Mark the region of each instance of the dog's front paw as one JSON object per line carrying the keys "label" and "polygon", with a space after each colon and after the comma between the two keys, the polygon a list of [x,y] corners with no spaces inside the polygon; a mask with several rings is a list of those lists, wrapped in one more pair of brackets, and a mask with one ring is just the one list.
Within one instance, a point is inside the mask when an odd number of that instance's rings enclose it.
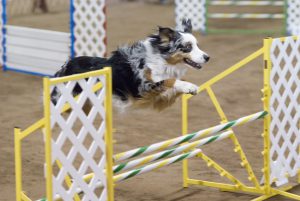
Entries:
{"label": "dog's front paw", "polygon": [[183,88],[183,91],[182,92],[186,94],[189,94],[196,95],[198,90],[198,86],[191,83],[187,83]]}
{"label": "dog's front paw", "polygon": [[196,95],[198,90],[198,86],[194,84],[187,82],[180,81],[182,82],[176,84],[178,85],[174,87],[178,90],[178,91],[182,93]]}

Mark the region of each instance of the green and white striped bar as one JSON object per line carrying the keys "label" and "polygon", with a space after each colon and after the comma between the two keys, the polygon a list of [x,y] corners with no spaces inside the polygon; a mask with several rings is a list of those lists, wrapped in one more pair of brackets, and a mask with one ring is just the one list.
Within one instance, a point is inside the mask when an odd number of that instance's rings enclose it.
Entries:
{"label": "green and white striped bar", "polygon": [[125,152],[114,155],[114,161],[117,162],[136,157],[144,154],[148,154],[157,151],[163,150],[167,148],[171,147],[203,137],[208,135],[212,135],[226,130],[230,128],[250,122],[265,117],[267,114],[267,112],[263,111],[247,116],[243,117],[234,121],[229,122],[222,124],[209,128],[190,134],[189,134],[169,140],[157,143],[147,146],[142,147]]}
{"label": "green and white striped bar", "polygon": [[245,1],[227,0],[223,0],[225,1],[219,0],[214,0],[216,1],[211,1],[210,0],[209,5],[221,5],[228,6],[226,5],[241,6],[268,6],[266,5],[275,6],[282,6],[284,5],[284,1]]}
{"label": "green and white striped bar", "polygon": [[[115,183],[123,181],[138,175],[143,174],[149,172],[153,170],[156,170],[174,163],[181,161],[185,159],[191,158],[202,152],[202,150],[200,149],[195,149],[193,151],[175,156],[146,166],[136,169],[117,175],[113,177],[113,179]],[[101,182],[97,182],[99,183],[96,183],[96,187],[99,188],[103,187],[103,185]],[[57,194],[54,198],[54,200],[59,200],[62,198],[58,195]],[[78,194],[82,193],[81,189],[77,187],[76,192]],[[42,199],[36,201],[45,201],[48,199],[44,198]]]}
{"label": "green and white striped bar", "polygon": [[249,19],[282,19],[284,18],[284,14],[264,14],[246,13],[212,13],[214,14],[209,14],[208,17],[213,19],[217,19],[222,18],[222,19],[226,18],[230,19],[232,18]]}
{"label": "green and white striped bar", "polygon": [[138,175],[149,172],[153,170],[159,169],[165,166],[190,158],[195,156],[201,152],[202,152],[201,149],[195,149],[193,151],[175,156],[168,159],[145,166],[134,170],[130,171],[114,176],[115,183],[116,182],[120,182],[135,176]]}
{"label": "green and white striped bar", "polygon": [[[113,177],[115,183],[116,182],[120,182],[128,179],[141,174],[149,172],[153,170],[156,170],[174,163],[181,161],[185,159],[191,158],[202,152],[202,150],[200,149],[196,149],[190,152],[181,154],[152,164],[136,169],[117,175]],[[102,187],[102,183],[98,182],[96,186],[98,187]]]}
{"label": "green and white striped bar", "polygon": [[233,131],[227,131],[218,135],[208,137],[191,143],[185,144],[179,147],[172,149],[164,151],[148,156],[138,159],[134,160],[114,166],[113,171],[114,169],[114,173],[118,173],[118,172],[126,170],[142,165],[158,160],[172,156],[195,148],[199,148],[201,146],[214,142],[227,138],[234,133],[231,132]]}

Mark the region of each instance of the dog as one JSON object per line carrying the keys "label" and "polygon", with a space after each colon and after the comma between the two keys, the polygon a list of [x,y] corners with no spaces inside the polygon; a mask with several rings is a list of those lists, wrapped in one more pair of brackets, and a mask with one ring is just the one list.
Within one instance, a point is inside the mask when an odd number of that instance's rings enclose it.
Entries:
{"label": "dog", "polygon": [[[192,25],[191,20],[182,19],[182,30],[177,30],[166,27],[159,27],[157,32],[147,37],[145,40],[137,42],[131,45],[124,46],[119,48],[108,58],[82,56],[76,57],[68,61],[55,75],[55,77],[60,77],[97,70],[101,69],[108,66],[112,68],[113,101],[113,105],[123,109],[131,107],[140,108],[153,108],[158,110],[162,110],[172,105],[181,94],[196,94],[198,89],[198,85],[182,80],[188,66],[197,70],[202,69],[202,65],[208,62],[210,58],[208,54],[201,50],[196,39],[192,34]],[[54,104],[61,94],[53,92],[52,98]],[[81,89],[78,85],[74,90],[75,95],[80,93]]]}

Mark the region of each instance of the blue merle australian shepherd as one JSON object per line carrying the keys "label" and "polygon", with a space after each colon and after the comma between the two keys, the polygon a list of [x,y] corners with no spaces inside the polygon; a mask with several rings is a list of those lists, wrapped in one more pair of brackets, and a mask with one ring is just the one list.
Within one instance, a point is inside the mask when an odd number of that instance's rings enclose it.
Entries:
{"label": "blue merle australian shepherd", "polygon": [[[124,108],[131,107],[148,107],[161,110],[173,104],[177,98],[182,94],[196,94],[198,89],[197,85],[181,80],[186,71],[186,67],[191,67],[195,69],[201,69],[202,65],[209,61],[209,55],[199,49],[199,45],[196,39],[192,34],[192,25],[190,20],[182,20],[182,30],[178,31],[169,28],[159,27],[158,32],[146,38],[145,40],[137,42],[130,46],[121,47],[114,51],[110,57],[106,58],[82,56],[74,58],[67,62],[55,75],[57,77],[65,76],[97,70],[101,69],[108,66],[112,68],[112,76],[114,101],[114,105]],[[52,94],[52,101],[54,101],[60,94]],[[75,89],[74,94],[79,94],[81,89]]]}

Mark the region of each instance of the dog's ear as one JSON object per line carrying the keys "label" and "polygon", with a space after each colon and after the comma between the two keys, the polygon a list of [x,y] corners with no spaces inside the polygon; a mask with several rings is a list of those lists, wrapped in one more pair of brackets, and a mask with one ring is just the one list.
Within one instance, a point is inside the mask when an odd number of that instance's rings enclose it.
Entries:
{"label": "dog's ear", "polygon": [[183,19],[182,22],[183,31],[188,33],[192,33],[192,24],[190,19]]}
{"label": "dog's ear", "polygon": [[158,27],[159,35],[160,37],[163,42],[167,42],[171,41],[175,39],[176,33],[173,29],[169,28],[161,27],[160,26]]}

